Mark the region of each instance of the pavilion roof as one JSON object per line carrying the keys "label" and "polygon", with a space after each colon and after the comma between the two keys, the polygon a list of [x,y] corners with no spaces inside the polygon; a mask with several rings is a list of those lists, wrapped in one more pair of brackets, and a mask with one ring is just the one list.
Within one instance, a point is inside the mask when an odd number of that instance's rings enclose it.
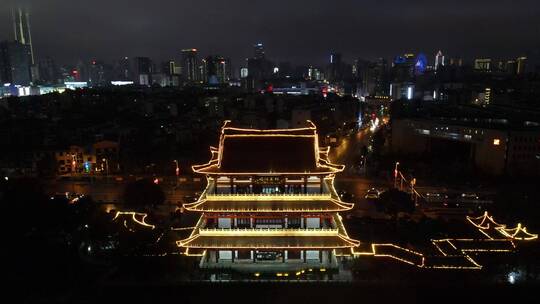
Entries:
{"label": "pavilion roof", "polygon": [[483,215],[478,217],[472,217],[468,216],[466,217],[468,221],[476,227],[480,229],[487,229],[501,227],[506,227],[504,226],[506,225],[497,223],[493,218],[493,216],[490,216],[486,210]]}
{"label": "pavilion roof", "polygon": [[221,133],[219,147],[216,149],[211,147],[212,157],[208,164],[193,166],[193,170],[198,173],[209,174],[301,174],[309,173],[318,174],[330,174],[343,171],[344,166],[332,164],[328,159],[328,148],[319,149],[316,126],[309,121],[307,127],[292,129],[277,129],[269,130],[237,128],[230,126],[230,121],[226,121]]}
{"label": "pavilion roof", "polygon": [[146,222],[147,213],[141,213],[129,211],[126,212],[122,211],[117,211],[113,220],[114,222],[118,222],[122,223],[124,227],[130,231],[134,231],[138,229],[154,229],[155,225],[150,224]]}
{"label": "pavilion roof", "polygon": [[506,237],[513,239],[520,240],[533,240],[538,238],[538,234],[529,233],[526,228],[521,225],[521,223],[517,223],[519,224],[514,228],[498,227],[497,229],[500,233]]}

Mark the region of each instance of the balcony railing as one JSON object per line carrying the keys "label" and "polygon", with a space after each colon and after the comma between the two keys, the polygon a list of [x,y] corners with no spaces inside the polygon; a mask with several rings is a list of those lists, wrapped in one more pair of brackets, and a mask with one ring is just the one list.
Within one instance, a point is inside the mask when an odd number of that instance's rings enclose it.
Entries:
{"label": "balcony railing", "polygon": [[303,193],[299,194],[295,193],[273,194],[256,194],[252,193],[246,194],[230,193],[214,194],[206,193],[206,199],[209,200],[305,200],[327,200],[332,197],[330,193]]}
{"label": "balcony railing", "polygon": [[214,236],[334,236],[339,234],[338,229],[330,228],[305,228],[299,229],[277,228],[203,228],[199,229],[199,235]]}

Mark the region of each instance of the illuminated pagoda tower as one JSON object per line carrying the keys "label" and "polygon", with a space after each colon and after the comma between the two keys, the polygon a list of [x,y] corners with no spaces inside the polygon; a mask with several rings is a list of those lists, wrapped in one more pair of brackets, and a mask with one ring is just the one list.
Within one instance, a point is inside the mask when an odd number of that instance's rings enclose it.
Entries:
{"label": "illuminated pagoda tower", "polygon": [[210,147],[212,158],[207,164],[193,166],[194,172],[206,175],[208,183],[205,190],[196,202],[185,204],[184,208],[188,211],[202,213],[198,223],[188,238],[176,243],[186,255],[201,255],[201,268],[214,269],[230,268],[241,271],[300,271],[306,269],[318,269],[322,271],[339,268],[338,257],[343,254],[350,254],[353,248],[359,246],[359,242],[349,238],[338,213],[352,209],[353,204],[342,202],[333,187],[334,175],[344,170],[344,166],[332,164],[328,158],[329,148],[319,148],[316,126],[308,120],[307,127],[292,129],[259,130],[232,127],[230,121],[226,121],[222,129],[218,148]]}

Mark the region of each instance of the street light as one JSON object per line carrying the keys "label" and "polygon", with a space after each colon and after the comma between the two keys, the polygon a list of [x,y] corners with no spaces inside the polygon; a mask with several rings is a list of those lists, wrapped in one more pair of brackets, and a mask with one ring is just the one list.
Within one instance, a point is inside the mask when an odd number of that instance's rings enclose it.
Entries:
{"label": "street light", "polygon": [[[175,182],[175,189],[178,185],[178,179],[180,171],[178,162],[177,160],[173,160],[173,161],[175,164],[175,173],[176,177]],[[173,192],[174,194],[174,189]]]}
{"label": "street light", "polygon": [[178,177],[179,176],[180,168],[179,170],[179,165],[177,160],[173,160],[173,162],[174,162],[176,166],[175,171],[176,176]]}
{"label": "street light", "polygon": [[106,175],[108,178],[109,172],[109,167],[108,160],[105,158],[104,158],[101,160],[105,163],[106,167]]}
{"label": "street light", "polygon": [[395,163],[394,176],[394,188],[397,188],[397,179],[399,171],[398,172],[398,167],[400,163],[398,162]]}
{"label": "street light", "polygon": [[76,163],[75,154],[71,154],[72,158],[72,174],[73,176],[75,172],[76,174]]}
{"label": "street light", "polygon": [[417,197],[415,188],[414,188],[416,184],[416,178],[412,178],[410,182],[411,192],[411,197],[414,201],[416,207],[417,204]]}

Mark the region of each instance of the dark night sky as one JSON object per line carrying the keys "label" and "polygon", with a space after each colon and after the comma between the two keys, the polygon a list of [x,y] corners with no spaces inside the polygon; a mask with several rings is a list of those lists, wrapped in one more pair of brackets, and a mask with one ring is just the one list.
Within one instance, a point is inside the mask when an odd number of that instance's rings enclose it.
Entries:
{"label": "dark night sky", "polygon": [[[336,0],[332,1],[314,0],[276,0],[272,1],[238,0],[27,0],[31,5],[34,46],[37,58],[48,55],[63,63],[72,63],[80,59],[98,58],[108,61],[124,56],[148,56],[158,60],[178,57],[180,48],[197,47],[203,55],[222,54],[231,58],[236,66],[240,65],[244,58],[251,55],[253,42],[264,42],[268,58],[278,61],[287,60],[300,64],[319,64],[327,60],[327,56],[332,50],[340,51],[347,62],[359,57],[370,59],[380,56],[389,58],[400,53],[423,51],[432,62],[434,52],[441,48],[446,55],[468,58],[487,56],[495,58],[525,55],[538,59],[540,47],[540,0]],[[0,5],[0,40],[13,38],[8,0],[1,0]]]}

